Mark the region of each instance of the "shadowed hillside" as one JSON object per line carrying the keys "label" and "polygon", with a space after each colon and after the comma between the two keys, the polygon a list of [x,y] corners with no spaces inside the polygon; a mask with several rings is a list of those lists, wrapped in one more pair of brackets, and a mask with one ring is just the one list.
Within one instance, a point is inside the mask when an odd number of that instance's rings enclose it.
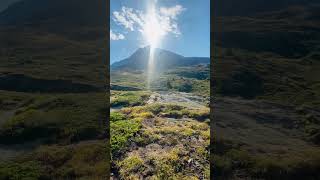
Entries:
{"label": "shadowed hillside", "polygon": [[213,109],[214,132],[213,149],[211,158],[213,171],[216,179],[318,179],[320,175],[318,171],[320,160],[318,155],[320,151],[319,144],[320,125],[319,112],[320,95],[319,86],[319,47],[318,43],[320,35],[319,13],[319,5],[314,1],[255,1],[236,3],[231,6],[230,1],[216,2],[216,10],[214,42],[216,47],[213,53],[215,60],[213,64],[213,79],[212,88],[215,93],[212,103]]}
{"label": "shadowed hillside", "polygon": [[80,26],[104,26],[107,19],[104,9],[106,6],[105,2],[98,0],[90,0],[92,1],[84,0],[70,0],[66,1],[62,0],[22,0],[22,1],[15,3],[11,5],[5,10],[0,14],[0,24],[4,25],[33,26],[37,26],[41,23],[41,26],[47,26],[52,27],[61,25],[56,29],[62,28]]}
{"label": "shadowed hillside", "polygon": [[2,155],[0,159],[0,179],[106,179],[109,175],[109,165],[108,156],[105,115],[108,110],[106,106],[107,99],[105,92],[106,66],[107,68],[105,41],[109,33],[106,27],[107,17],[106,2],[98,0],[91,1],[83,0],[71,1],[55,0],[21,0],[0,13],[0,89],[1,93],[0,102],[0,151]]}
{"label": "shadowed hillside", "polygon": [[309,5],[319,2],[316,0],[263,0],[245,0],[241,1],[233,0],[225,0],[223,1],[215,1],[213,6],[215,11],[213,12],[217,16],[253,16],[260,13],[267,12],[275,11],[284,9],[290,6]]}
{"label": "shadowed hillside", "polygon": [[84,83],[103,88],[105,86],[106,66],[104,50],[105,46],[104,41],[106,37],[106,18],[104,14],[105,3],[99,0],[91,1],[82,0],[80,1],[64,1],[60,0],[56,1],[23,0],[13,4],[7,9],[0,13],[0,23],[2,24],[0,30],[0,44],[2,48],[0,55],[1,64],[0,69],[0,74],[23,74],[40,79],[46,79],[69,80],[78,83]]}

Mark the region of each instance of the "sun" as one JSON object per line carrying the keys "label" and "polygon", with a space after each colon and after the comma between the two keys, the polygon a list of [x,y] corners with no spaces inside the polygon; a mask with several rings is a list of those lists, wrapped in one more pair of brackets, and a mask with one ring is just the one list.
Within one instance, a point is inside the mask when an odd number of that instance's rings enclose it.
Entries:
{"label": "sun", "polygon": [[144,19],[144,24],[142,29],[142,33],[146,42],[150,47],[148,63],[147,74],[147,88],[151,90],[151,83],[157,75],[156,72],[156,64],[155,50],[159,45],[165,33],[161,24],[161,19],[159,14],[157,14],[156,7],[156,0],[150,0],[149,3],[150,3],[147,9],[147,12]]}
{"label": "sun", "polygon": [[154,2],[149,5],[146,16],[145,17],[145,22],[143,28],[143,35],[147,44],[150,45],[151,48],[157,48],[160,43],[162,37],[164,33],[162,29],[159,17],[156,10],[155,4]]}

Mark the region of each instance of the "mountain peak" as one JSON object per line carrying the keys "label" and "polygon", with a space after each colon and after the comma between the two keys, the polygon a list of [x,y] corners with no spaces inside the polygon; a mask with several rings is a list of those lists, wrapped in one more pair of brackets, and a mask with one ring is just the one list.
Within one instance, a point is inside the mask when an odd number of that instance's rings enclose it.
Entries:
{"label": "mountain peak", "polygon": [[[187,58],[183,56],[170,51],[158,48],[156,48],[155,51],[154,55],[155,59],[155,66],[157,70],[157,71],[161,71],[181,66],[190,66],[200,64],[207,64],[210,62],[209,58]],[[136,50],[131,56],[125,59],[120,61],[113,64],[112,63],[111,69],[116,70],[143,70],[147,69],[147,67],[150,55],[150,46],[146,46]]]}
{"label": "mountain peak", "polygon": [[[168,50],[157,48],[155,48],[154,52],[154,56],[175,56],[177,58],[183,58],[183,56],[175,53]],[[135,57],[139,56],[141,58],[142,55],[145,58],[149,58],[150,54],[150,46],[144,46],[146,47],[142,47],[136,50],[130,57]],[[146,56],[148,57],[145,57]]]}

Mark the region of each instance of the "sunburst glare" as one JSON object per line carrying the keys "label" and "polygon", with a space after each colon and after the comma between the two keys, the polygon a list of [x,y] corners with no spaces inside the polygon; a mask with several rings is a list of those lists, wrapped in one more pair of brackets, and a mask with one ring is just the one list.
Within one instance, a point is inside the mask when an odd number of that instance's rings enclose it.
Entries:
{"label": "sunburst glare", "polygon": [[143,34],[146,41],[150,47],[150,48],[147,73],[147,88],[151,90],[151,83],[155,76],[156,69],[155,68],[155,55],[154,57],[155,50],[161,41],[162,37],[165,33],[162,28],[160,20],[156,10],[156,1],[151,1],[148,8],[147,12],[143,29]]}

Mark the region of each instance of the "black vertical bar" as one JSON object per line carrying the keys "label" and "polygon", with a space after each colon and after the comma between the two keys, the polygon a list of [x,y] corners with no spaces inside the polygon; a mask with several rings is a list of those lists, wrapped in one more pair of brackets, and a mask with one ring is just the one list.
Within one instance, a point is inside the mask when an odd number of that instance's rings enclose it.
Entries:
{"label": "black vertical bar", "polygon": [[111,165],[110,140],[110,95],[111,97],[110,90],[110,36],[110,0],[106,0],[106,14],[107,18],[106,27],[107,32],[106,33],[106,44],[105,42],[106,48],[106,73],[106,101],[107,105],[106,118],[106,133],[107,141],[106,143],[108,160],[109,160],[108,164],[109,164],[107,175],[108,179],[110,179],[111,168],[110,170]]}
{"label": "black vertical bar", "polygon": [[214,179],[214,166],[213,157],[212,159],[214,152],[214,140],[215,136],[214,125],[214,87],[214,61],[215,63],[214,54],[214,26],[215,28],[214,23],[215,16],[214,15],[215,8],[214,4],[216,0],[212,0],[211,2],[210,0],[210,14],[211,18],[210,19],[210,178],[213,179]]}

